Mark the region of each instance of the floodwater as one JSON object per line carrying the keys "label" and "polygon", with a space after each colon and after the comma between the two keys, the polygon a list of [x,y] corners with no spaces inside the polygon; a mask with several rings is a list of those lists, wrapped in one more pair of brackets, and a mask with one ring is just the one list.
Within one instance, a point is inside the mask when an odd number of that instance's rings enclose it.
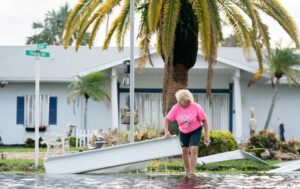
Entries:
{"label": "floodwater", "polygon": [[300,173],[278,174],[262,174],[258,175],[234,174],[215,174],[201,173],[191,178],[187,178],[183,175],[173,174],[160,175],[156,174],[130,174],[98,175],[85,175],[81,174],[77,175],[45,175],[23,174],[0,173],[0,188],[20,188],[25,189],[30,188],[51,189],[55,188],[57,189],[66,188],[87,189],[91,188],[110,189],[177,189],[210,188],[227,188],[229,189],[242,188],[246,189],[251,188],[271,188],[269,189],[280,188],[285,189],[300,188]]}

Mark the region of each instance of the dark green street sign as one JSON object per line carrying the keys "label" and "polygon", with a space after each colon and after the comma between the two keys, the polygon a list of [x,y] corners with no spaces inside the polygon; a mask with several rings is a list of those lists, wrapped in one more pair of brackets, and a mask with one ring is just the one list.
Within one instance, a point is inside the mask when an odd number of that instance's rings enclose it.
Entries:
{"label": "dark green street sign", "polygon": [[27,50],[25,51],[27,56],[35,56],[46,57],[50,57],[50,53],[48,52],[37,51],[31,50]]}

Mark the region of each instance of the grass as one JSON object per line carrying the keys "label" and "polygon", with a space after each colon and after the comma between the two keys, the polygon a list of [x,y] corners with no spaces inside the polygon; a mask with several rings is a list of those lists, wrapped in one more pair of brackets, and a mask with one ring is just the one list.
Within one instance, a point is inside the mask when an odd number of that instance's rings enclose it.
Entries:
{"label": "grass", "polygon": [[[22,147],[16,147],[4,146],[0,146],[0,153],[19,153],[30,152],[34,152],[34,148]],[[46,148],[39,148],[39,151],[42,152],[46,152]]]}
{"label": "grass", "polygon": [[[21,153],[30,152],[34,152],[35,150],[34,148],[24,147],[18,147],[4,146],[0,146],[0,153]],[[83,149],[79,148],[71,147],[70,150],[72,152],[74,152],[82,150]],[[46,152],[47,150],[47,148],[39,148],[39,152]]]}
{"label": "grass", "polygon": [[27,160],[20,159],[16,160],[0,160],[0,172],[16,172],[29,173],[44,174],[45,172],[45,171],[42,158],[39,160],[39,164],[38,169],[35,169],[34,164],[34,160]]}
{"label": "grass", "polygon": [[[236,173],[254,173],[266,171],[273,169],[275,164],[282,162],[277,160],[267,160],[269,165],[262,164],[254,161],[248,160],[235,160],[231,161],[228,161],[213,163],[202,165],[197,165],[196,170],[198,172],[213,172]],[[29,160],[19,159],[17,160],[0,160],[0,172],[17,172],[34,173],[38,173],[42,174],[46,172],[45,171],[42,158],[39,162],[39,168],[36,170],[34,167],[34,160]],[[180,159],[164,159],[148,162],[148,168],[149,172],[170,173],[179,173],[184,172],[184,168],[182,160]],[[34,148],[16,147],[4,146],[0,146],[0,153],[13,153],[34,152]],[[82,149],[71,147],[70,151],[77,152]],[[40,152],[46,152],[46,148],[40,148]]]}
{"label": "grass", "polygon": [[[275,168],[271,165],[281,162],[277,160],[270,160],[266,161],[272,166],[270,166],[259,163],[249,160],[235,160],[233,161],[227,161],[215,163],[212,163],[204,165],[197,165],[196,169],[197,172],[228,173],[255,173],[269,170]],[[26,160],[21,159],[17,160],[0,160],[0,172],[15,172],[45,174],[44,164],[42,159],[40,159],[38,169],[34,169],[34,160]],[[184,172],[184,170],[182,161],[172,161],[159,160],[155,161],[148,162],[148,172],[167,173],[180,173]]]}
{"label": "grass", "polygon": [[[269,165],[267,165],[253,161],[249,160],[233,160],[231,161],[227,161],[207,164],[203,165],[199,165],[199,163],[196,167],[196,171],[199,172],[216,172],[237,173],[253,173],[267,171],[272,169],[275,168],[273,165],[282,161],[274,160],[269,160],[267,161]],[[183,163],[182,161],[173,161],[169,162],[165,161],[153,161],[148,164],[149,171],[152,172],[164,172],[177,173],[184,172],[184,168]]]}

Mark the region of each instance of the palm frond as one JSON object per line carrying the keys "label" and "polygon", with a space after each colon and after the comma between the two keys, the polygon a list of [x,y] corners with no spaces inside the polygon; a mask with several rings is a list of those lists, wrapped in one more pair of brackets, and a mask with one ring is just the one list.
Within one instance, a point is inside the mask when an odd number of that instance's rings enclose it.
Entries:
{"label": "palm frond", "polygon": [[78,33],[78,37],[76,43],[76,48],[77,50],[80,44],[81,44],[84,37],[84,35],[91,24],[94,23],[94,25],[88,43],[90,47],[91,47],[97,33],[97,32],[105,17],[106,16],[110,14],[114,7],[115,7],[119,4],[121,0],[106,0],[93,14],[85,24],[83,25],[82,26]]}
{"label": "palm frond", "polygon": [[209,41],[211,30],[211,19],[209,14],[209,10],[208,6],[207,1],[197,1],[197,0],[192,2],[192,7],[194,11],[198,21],[199,27],[198,25],[199,31],[199,36],[201,43],[201,48],[203,52],[204,59],[207,60],[208,60],[209,52],[211,47],[210,44],[210,39]]}
{"label": "palm frond", "polygon": [[233,31],[243,50],[246,57],[248,56],[248,53],[249,47],[253,46],[252,45],[250,37],[250,27],[245,19],[242,15],[233,4],[229,1],[224,2],[219,1],[220,6],[221,6],[227,20],[229,24],[233,29]]}
{"label": "palm frond", "polygon": [[154,66],[152,61],[149,48],[152,35],[151,30],[150,32],[149,21],[148,23],[149,15],[148,17],[149,11],[148,12],[149,6],[149,4],[143,4],[140,9],[141,13],[141,22],[138,36],[139,42],[139,47],[140,57],[137,63],[138,63],[138,65],[139,73],[143,73],[144,67],[146,63],[147,57],[149,58],[149,61],[152,66]]}
{"label": "palm frond", "polygon": [[248,15],[252,22],[253,36],[254,37],[256,38],[257,36],[258,23],[257,18],[257,12],[253,3],[252,0],[241,0],[239,4],[241,9],[244,10],[246,10],[245,13],[248,14]]}
{"label": "palm frond", "polygon": [[271,39],[270,36],[268,29],[268,27],[264,24],[259,16],[257,18],[259,30],[259,33],[262,39],[262,41],[267,51],[267,56],[269,60],[269,62],[272,62],[271,50],[270,39]]}
{"label": "palm frond", "polygon": [[265,68],[264,70],[256,72],[251,78],[247,86],[249,87],[259,79],[266,73],[266,72]]}
{"label": "palm frond", "polygon": [[66,22],[63,34],[63,43],[65,48],[67,48],[69,44],[69,42],[73,34],[78,28],[80,26],[84,23],[85,23],[85,21],[95,9],[102,1],[103,0],[80,0],[75,6],[70,13]]}
{"label": "palm frond", "polygon": [[298,30],[296,25],[294,21],[283,6],[281,5],[280,1],[276,0],[270,0],[266,1],[262,0],[254,4],[260,9],[278,22],[284,30],[288,33],[291,38],[296,44],[297,47],[300,47],[300,45],[298,35]]}
{"label": "palm frond", "polygon": [[110,27],[103,43],[102,50],[104,50],[108,48],[112,37],[118,26],[120,22],[121,21],[119,20],[123,18],[119,16],[118,17],[114,19]]}
{"label": "palm frond", "polygon": [[[263,52],[262,45],[258,39],[258,36],[259,32],[263,32],[262,38],[263,36],[263,42],[266,42],[267,46],[269,44],[268,37],[266,30],[263,25],[259,26],[258,23],[259,18],[260,20],[259,14],[253,5],[252,2],[247,3],[248,1],[244,0],[246,1],[240,2],[236,1],[232,2],[238,7],[251,19],[252,23],[251,31],[249,31],[249,33],[252,45],[256,54],[258,63],[259,65],[259,72],[262,72],[264,68],[263,67]],[[250,9],[249,10],[249,5],[252,8]]]}
{"label": "palm frond", "polygon": [[162,46],[161,46],[165,59],[165,60],[169,61],[173,57],[173,53],[175,36],[175,32],[179,14],[180,12],[180,0],[166,0],[164,4],[163,18],[162,23],[162,33],[160,34],[162,38]]}
{"label": "palm frond", "polygon": [[146,63],[147,57],[149,58],[149,61],[152,66],[154,66],[151,58],[149,46],[150,46],[151,37],[151,33],[150,35],[149,31],[145,25],[142,29],[141,34],[140,40],[139,42],[140,58],[138,62],[138,66],[140,73],[142,73]]}
{"label": "palm frond", "polygon": [[129,28],[130,19],[129,16],[130,1],[129,0],[125,0],[122,8],[119,15],[120,18],[119,23],[116,29],[117,46],[119,50],[119,51],[123,50],[124,42],[124,38]]}
{"label": "palm frond", "polygon": [[215,31],[215,33],[214,38],[217,43],[223,40],[222,25],[222,21],[221,21],[219,9],[217,5],[217,1],[215,0],[209,0],[207,1],[208,5],[208,8],[210,16],[212,23],[213,31]]}
{"label": "palm frond", "polygon": [[154,32],[157,28],[159,21],[160,14],[161,12],[162,4],[162,0],[149,0],[148,11],[148,21],[150,32]]}
{"label": "palm frond", "polygon": [[[98,16],[97,18],[94,22],[93,28],[90,35],[88,42],[88,45],[90,49],[93,45],[93,43],[99,28],[106,15],[102,15],[104,16]],[[76,50],[79,47],[82,42],[83,38],[83,35],[79,35],[76,42]]]}

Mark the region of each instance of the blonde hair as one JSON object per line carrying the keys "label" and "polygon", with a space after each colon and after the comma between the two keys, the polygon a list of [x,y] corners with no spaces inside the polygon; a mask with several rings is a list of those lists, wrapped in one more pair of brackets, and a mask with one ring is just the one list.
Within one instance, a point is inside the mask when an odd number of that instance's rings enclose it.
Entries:
{"label": "blonde hair", "polygon": [[191,103],[195,102],[194,101],[194,99],[193,95],[189,90],[185,89],[181,89],[177,91],[175,95],[176,98],[179,103],[180,100],[189,101]]}

